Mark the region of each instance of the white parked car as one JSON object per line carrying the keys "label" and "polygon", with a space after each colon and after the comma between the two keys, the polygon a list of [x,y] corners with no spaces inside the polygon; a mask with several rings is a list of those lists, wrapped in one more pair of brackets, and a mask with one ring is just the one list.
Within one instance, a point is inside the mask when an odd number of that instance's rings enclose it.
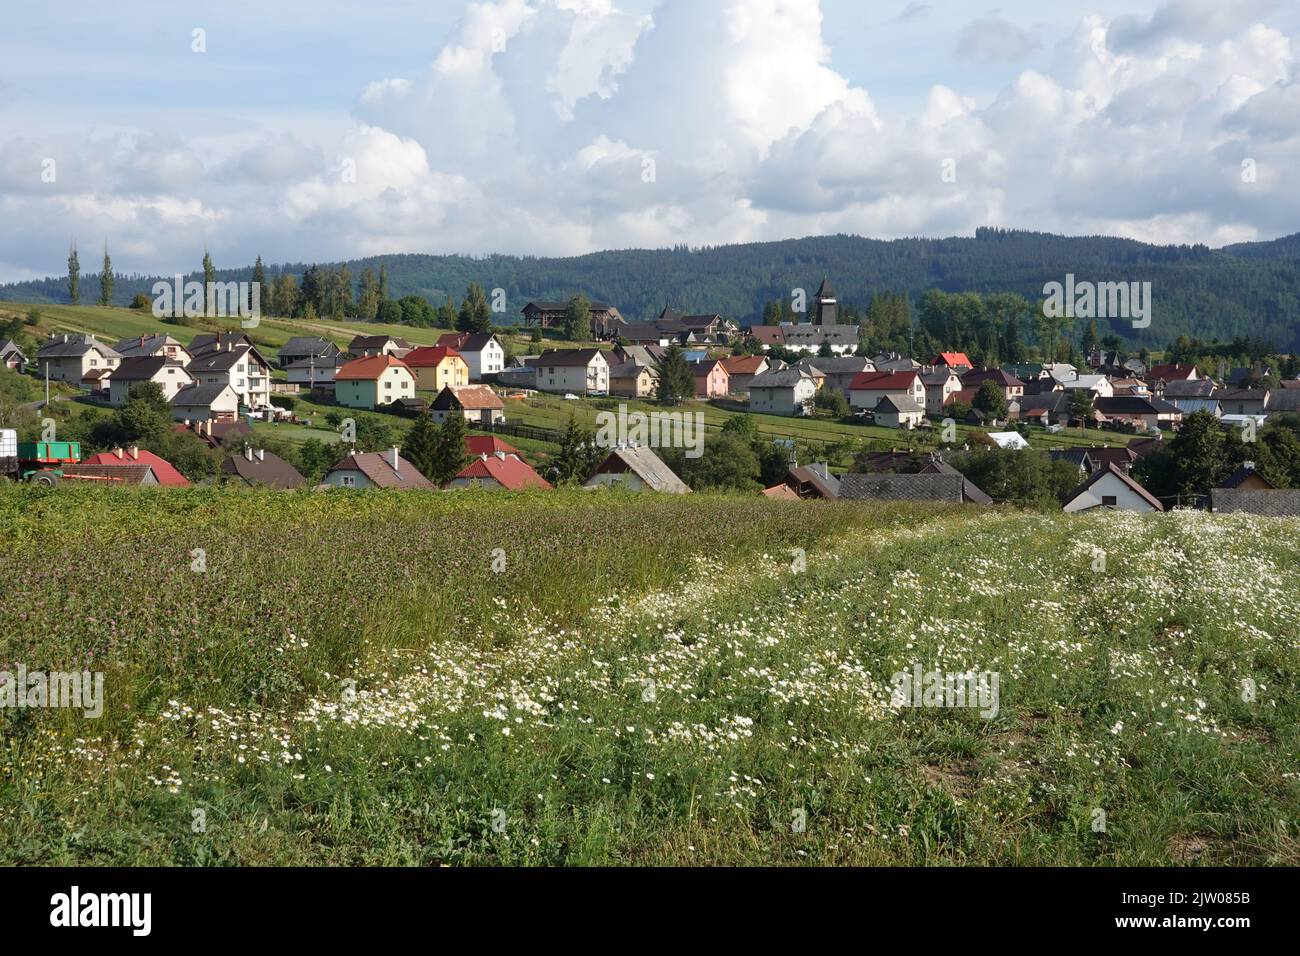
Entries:
{"label": "white parked car", "polygon": [[578,400],[578,396],[574,394],[570,393],[566,393],[563,397],[565,401],[566,400]]}

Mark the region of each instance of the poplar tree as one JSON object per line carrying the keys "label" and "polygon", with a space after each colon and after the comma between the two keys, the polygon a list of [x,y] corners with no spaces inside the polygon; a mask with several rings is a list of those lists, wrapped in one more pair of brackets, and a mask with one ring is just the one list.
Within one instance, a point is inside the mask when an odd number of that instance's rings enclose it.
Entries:
{"label": "poplar tree", "polygon": [[70,247],[70,251],[68,259],[68,285],[71,303],[76,306],[79,302],[80,282],[80,270],[78,254],[74,242]]}
{"label": "poplar tree", "polygon": [[205,250],[203,261],[204,287],[204,316],[208,315],[208,306],[211,288],[215,280],[215,268],[210,254]]}
{"label": "poplar tree", "polygon": [[100,279],[100,292],[99,305],[107,307],[111,305],[114,283],[114,279],[111,261],[108,250],[107,243],[105,243],[104,259]]}

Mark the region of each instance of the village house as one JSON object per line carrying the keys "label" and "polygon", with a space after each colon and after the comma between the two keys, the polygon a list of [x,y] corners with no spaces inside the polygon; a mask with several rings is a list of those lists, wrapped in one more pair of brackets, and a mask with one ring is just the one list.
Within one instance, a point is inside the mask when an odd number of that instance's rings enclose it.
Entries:
{"label": "village house", "polygon": [[895,428],[912,429],[920,426],[925,418],[925,408],[909,396],[887,395],[880,399],[872,409],[873,422],[881,426]]}
{"label": "village house", "polygon": [[14,340],[8,339],[0,344],[0,366],[10,370],[21,371],[28,363],[27,357]]}
{"label": "village house", "polygon": [[1095,397],[1109,398],[1115,395],[1112,381],[1105,375],[1097,374],[1083,374],[1061,384],[1064,390],[1068,393],[1075,390],[1085,390],[1089,392]]}
{"label": "village house", "polygon": [[804,370],[792,367],[784,369],[768,371],[753,377],[750,383],[748,405],[750,411],[771,414],[798,416],[811,415],[817,389],[814,379]]}
{"label": "village house", "polygon": [[[251,439],[252,431],[247,421],[236,417],[222,420],[209,418],[183,419],[173,426],[173,430],[191,433],[210,448],[238,448]],[[175,411],[175,405],[173,401],[173,416]]]}
{"label": "village house", "polygon": [[1023,396],[1025,391],[1025,383],[998,368],[967,371],[961,375],[962,388],[979,390],[983,383],[991,380],[1001,389],[1006,400],[1011,400]]}
{"label": "village house", "polygon": [[1108,398],[1098,398],[1094,400],[1094,410],[1107,421],[1114,424],[1125,424],[1148,429],[1172,426],[1181,422],[1183,414],[1178,407],[1160,398],[1143,398],[1135,396],[1116,396]]}
{"label": "village house", "polygon": [[944,365],[927,372],[923,371],[920,375],[925,391],[925,411],[932,416],[940,416],[943,412],[944,406],[948,404],[950,397],[961,390],[962,386],[961,380],[951,366]]}
{"label": "village house", "polygon": [[941,352],[932,359],[930,364],[936,368],[946,368],[959,373],[964,370],[973,370],[973,364],[964,352]]}
{"label": "village house", "polygon": [[1146,379],[1155,386],[1157,391],[1169,383],[1175,381],[1194,381],[1200,378],[1195,365],[1171,364],[1153,365],[1147,372]]}
{"label": "village house", "polygon": [[505,349],[493,333],[476,333],[454,332],[441,335],[436,344],[455,349],[469,366],[469,381],[474,382],[493,379],[505,368]]}
{"label": "village house", "polygon": [[748,391],[754,377],[767,371],[769,367],[769,360],[763,355],[732,355],[721,360],[728,374],[729,392],[734,395],[742,394]]}
{"label": "village house", "polygon": [[690,489],[649,447],[638,445],[623,445],[612,450],[583,485],[587,488],[596,488],[616,486],[638,491],[645,490],[679,494],[689,493]]}
{"label": "village house", "polygon": [[314,365],[333,367],[337,364],[335,360],[343,351],[334,343],[320,336],[293,336],[280,347],[277,360],[280,368],[285,369],[300,362],[314,361]]}
{"label": "village house", "polygon": [[918,501],[935,501],[956,504],[992,504],[992,499],[953,468],[951,473],[881,474],[854,473],[841,476],[839,486],[839,500],[873,502]]}
{"label": "village house", "polygon": [[628,323],[618,328],[617,338],[624,344],[639,346],[667,347],[672,344],[689,344],[695,341],[694,335],[683,326],[659,321]]}
{"label": "village house", "polygon": [[338,369],[348,361],[345,355],[340,351],[332,356],[322,357],[313,355],[297,358],[284,364],[282,355],[282,369],[285,373],[287,382],[291,384],[313,388],[333,385]]}
{"label": "village house", "polygon": [[380,334],[372,335],[362,335],[358,334],[350,341],[347,352],[355,358],[374,357],[384,355],[400,358],[410,351],[413,346],[403,338]]}
{"label": "village house", "polygon": [[242,453],[225,458],[221,468],[222,474],[226,479],[250,486],[286,490],[300,488],[305,482],[303,476],[289,463],[275,454],[262,449],[254,449],[250,444]]}
{"label": "village house", "polygon": [[657,367],[667,353],[667,349],[653,344],[646,345],[629,343],[625,342],[615,346],[612,351],[611,365],[618,364],[630,363],[651,367]]}
{"label": "village house", "polygon": [[789,350],[809,354],[819,354],[825,344],[834,355],[848,355],[857,350],[859,343],[859,328],[854,325],[827,325],[782,323],[781,327],[784,347]]}
{"label": "village house", "polygon": [[1160,512],[1165,510],[1161,502],[1152,495],[1136,481],[1112,462],[1107,462],[1104,466],[1095,471],[1067,496],[1063,508],[1064,512],[1076,512],[1102,508],[1139,512]]}
{"label": "village house", "polygon": [[855,378],[864,372],[876,371],[870,359],[862,356],[846,355],[842,356],[819,356],[801,359],[794,365],[809,372],[818,381],[818,390],[829,388],[840,393],[847,401],[849,388]]}
{"label": "village house", "polygon": [[784,328],[780,326],[752,326],[747,329],[746,334],[755,341],[762,351],[766,351],[773,347],[785,347],[785,341]]}
{"label": "village house", "polygon": [[335,376],[335,398],[337,403],[351,408],[375,409],[402,399],[415,397],[415,377],[409,368],[400,360],[389,354],[385,353],[351,360],[338,369]]}
{"label": "village house", "polygon": [[480,455],[457,474],[445,487],[452,489],[476,487],[514,491],[525,490],[530,488],[549,489],[553,487],[517,454],[511,454],[504,451],[498,451],[490,454],[485,453]]}
{"label": "village house", "polygon": [[161,484],[151,467],[146,463],[127,460],[111,464],[93,464],[86,462],[64,464],[62,468],[64,475],[71,478],[92,479],[98,483],[106,482],[131,486],[157,486]]}
{"label": "village house", "polygon": [[448,346],[439,345],[413,348],[400,359],[411,371],[415,378],[417,389],[439,391],[448,386],[469,385],[470,372],[468,363],[456,350]]}
{"label": "village house", "polygon": [[1128,447],[1100,447],[1061,449],[1048,451],[1052,460],[1067,461],[1077,466],[1083,475],[1089,475],[1103,468],[1108,464],[1127,474],[1131,466],[1138,458],[1137,452]]}
{"label": "village house", "polygon": [[537,358],[537,388],[542,391],[554,393],[584,395],[606,395],[609,391],[609,363],[602,350],[594,348],[584,349],[565,349],[547,350]]}
{"label": "village house", "polygon": [[79,386],[89,373],[99,373],[94,376],[95,381],[104,374],[110,375],[121,361],[121,355],[107,344],[99,342],[93,334],[60,333],[52,335],[38,351],[37,360],[40,372],[51,379]]}
{"label": "village house", "polygon": [[695,384],[695,396],[702,399],[725,398],[729,392],[729,378],[725,367],[720,360],[705,360],[693,364],[693,368]]}
{"label": "village house", "polygon": [[237,418],[240,401],[238,396],[227,383],[210,384],[191,384],[178,391],[170,402],[173,420],[185,422],[230,422]]}
{"label": "village house", "polygon": [[331,467],[325,475],[319,488],[351,488],[355,489],[378,488],[403,491],[408,490],[437,490],[435,486],[408,461],[401,457],[399,448],[395,446],[387,451],[367,453],[351,450],[349,454]]}
{"label": "village house", "polygon": [[820,462],[805,466],[791,465],[782,484],[764,489],[762,493],[766,497],[833,500],[837,498],[839,493],[839,479],[830,473],[828,463]]}
{"label": "village house", "polygon": [[188,487],[191,483],[171,463],[153,453],[135,446],[130,446],[126,448],[118,447],[110,451],[99,453],[87,458],[81,463],[87,465],[104,465],[113,466],[125,464],[141,464],[149,466],[160,485],[172,487]]}
{"label": "village house", "polygon": [[854,409],[873,411],[883,398],[907,399],[923,410],[926,402],[926,390],[919,374],[911,370],[891,372],[863,372],[853,379],[849,388],[849,402]]}
{"label": "village house", "polygon": [[875,370],[881,372],[915,371],[919,372],[924,368],[921,364],[910,357],[904,356],[897,352],[882,352],[871,360]]}
{"label": "village house", "polygon": [[450,415],[459,413],[470,423],[486,427],[504,420],[504,403],[489,386],[483,385],[444,386],[429,406],[430,417],[436,422],[441,423]]}
{"label": "village house", "polygon": [[1272,489],[1277,487],[1256,470],[1256,463],[1252,461],[1246,461],[1235,471],[1216,486],[1219,489],[1234,489],[1238,488],[1250,490]]}
{"label": "village house", "polygon": [[124,339],[115,344],[114,349],[124,358],[152,357],[160,356],[171,362],[186,365],[192,360],[194,354],[178,340],[168,334],[143,335]]}
{"label": "village house", "polygon": [[153,382],[160,386],[164,396],[169,402],[184,388],[194,383],[194,379],[185,367],[162,356],[144,356],[123,359],[110,378],[110,403],[115,406],[121,406],[129,400],[132,387],[138,383]]}
{"label": "village house", "polygon": [[633,362],[625,362],[611,368],[609,372],[609,391],[612,396],[631,398],[646,398],[656,395],[658,383],[658,374],[655,368]]}
{"label": "village house", "polygon": [[1211,490],[1209,497],[1209,509],[1216,513],[1243,513],[1274,517],[1300,517],[1300,489],[1242,488],[1216,488]]}
{"label": "village house", "polygon": [[1244,415],[1257,416],[1265,414],[1270,395],[1269,389],[1238,388],[1216,389],[1211,397],[1219,402],[1222,415]]}
{"label": "village house", "polygon": [[218,341],[198,352],[186,368],[197,385],[228,384],[243,404],[253,409],[260,409],[270,404],[271,386],[271,367],[253,345],[222,340]]}

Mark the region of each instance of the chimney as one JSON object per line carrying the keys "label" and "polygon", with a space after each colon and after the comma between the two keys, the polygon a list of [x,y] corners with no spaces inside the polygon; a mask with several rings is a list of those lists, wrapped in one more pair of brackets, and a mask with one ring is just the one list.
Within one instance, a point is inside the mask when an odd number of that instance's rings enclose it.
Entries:
{"label": "chimney", "polygon": [[256,452],[256,457],[259,462],[265,460],[265,453],[264,449],[258,449]]}
{"label": "chimney", "polygon": [[244,455],[247,461],[253,461],[253,450],[250,446],[246,446],[244,450]]}
{"label": "chimney", "polygon": [[499,450],[495,452],[496,457],[501,460],[504,461],[506,457],[505,451],[499,451]]}
{"label": "chimney", "polygon": [[1248,470],[1253,471],[1256,469],[1256,463],[1253,461],[1247,461],[1243,463],[1243,467]]}
{"label": "chimney", "polygon": [[393,470],[397,472],[399,468],[399,446],[393,446],[390,451],[390,463]]}
{"label": "chimney", "polygon": [[113,453],[115,457],[119,459],[123,459],[124,455],[123,449],[120,446],[113,449]]}
{"label": "chimney", "polygon": [[130,457],[134,460],[138,460],[139,456],[139,451],[138,446],[133,445],[128,449],[128,453]]}

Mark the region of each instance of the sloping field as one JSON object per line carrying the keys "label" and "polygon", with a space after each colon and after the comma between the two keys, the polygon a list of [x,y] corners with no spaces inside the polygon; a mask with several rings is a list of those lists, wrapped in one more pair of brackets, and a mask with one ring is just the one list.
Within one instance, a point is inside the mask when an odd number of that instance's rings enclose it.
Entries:
{"label": "sloping field", "polygon": [[[999,510],[875,507],[693,495],[683,499],[569,492],[532,495],[190,492],[6,489],[0,496],[0,668],[103,671],[104,716],[66,709],[0,708],[0,860],[11,863],[806,864],[1294,864],[1300,861],[1300,696],[1300,523],[1202,514],[1061,516]],[[892,675],[920,671],[980,672],[996,694],[971,707],[897,694]]]}

